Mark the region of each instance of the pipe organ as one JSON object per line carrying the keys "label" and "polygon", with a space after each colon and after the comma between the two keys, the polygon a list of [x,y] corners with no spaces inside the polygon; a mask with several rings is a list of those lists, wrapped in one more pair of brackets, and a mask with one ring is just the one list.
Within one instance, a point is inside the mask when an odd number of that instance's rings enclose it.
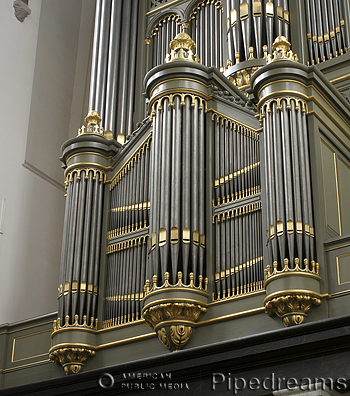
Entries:
{"label": "pipe organ", "polygon": [[[203,343],[194,335],[206,333],[204,327],[264,309],[269,316],[279,316],[285,326],[303,324],[310,310],[315,313],[325,296],[321,279],[327,271],[322,246],[324,237],[320,212],[324,201],[318,201],[321,180],[314,165],[320,131],[328,128],[333,144],[344,144],[349,123],[343,115],[350,107],[316,64],[349,61],[348,0],[317,1],[313,0],[298,1],[298,10],[303,9],[303,18],[299,18],[289,0],[257,1],[219,0],[155,2],[147,13],[139,0],[125,1],[97,0],[89,105],[91,112],[76,137],[64,143],[62,159],[65,169],[67,195],[58,302],[58,316],[52,337],[51,359],[64,365],[66,373],[78,372],[87,358],[94,355],[101,337],[115,343],[139,339],[138,331],[151,331],[146,338],[156,335],[164,346],[173,351]],[[142,100],[141,93],[147,100],[144,119],[133,132],[135,102]],[[138,93],[134,82],[139,62],[145,62],[149,70],[144,79],[144,89]],[[146,39],[141,57],[136,38],[142,33]],[[332,103],[324,98],[322,89],[332,93]],[[298,29],[307,34],[294,42]],[[121,134],[128,137],[119,144],[115,139]],[[146,21],[140,34],[138,24],[142,18]],[[301,53],[304,64],[299,61],[296,51]]]}

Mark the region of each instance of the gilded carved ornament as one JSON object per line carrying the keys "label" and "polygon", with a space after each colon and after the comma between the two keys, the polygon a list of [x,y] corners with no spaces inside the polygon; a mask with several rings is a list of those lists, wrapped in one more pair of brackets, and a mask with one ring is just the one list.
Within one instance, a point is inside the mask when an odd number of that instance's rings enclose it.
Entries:
{"label": "gilded carved ornament", "polygon": [[206,312],[206,308],[196,303],[187,303],[168,302],[154,305],[143,310],[142,315],[146,322],[152,327],[153,327],[164,346],[173,351],[179,350],[187,344],[192,334],[192,328],[201,314]]}
{"label": "gilded carved ornament", "polygon": [[176,35],[174,39],[170,42],[170,46],[171,50],[170,54],[167,54],[165,59],[166,63],[178,60],[195,61],[193,62],[199,63],[199,58],[197,54],[194,54],[193,50],[197,46],[193,40],[190,35],[184,32],[180,32],[180,33]]}
{"label": "gilded carved ornament", "polygon": [[273,298],[265,303],[265,311],[269,316],[273,316],[275,314],[282,319],[284,325],[287,327],[294,325],[302,324],[307,316],[307,313],[310,309],[313,304],[317,306],[321,304],[321,300],[318,295],[298,294],[287,294],[279,297]]}
{"label": "gilded carved ornament", "polygon": [[272,56],[270,53],[267,57],[267,63],[280,60],[287,60],[296,62],[300,62],[297,54],[294,54],[292,50],[290,49],[291,45],[289,41],[287,40],[285,36],[278,36],[275,40],[272,47],[273,52]]}
{"label": "gilded carved ornament", "polygon": [[88,357],[92,357],[95,355],[95,351],[91,348],[77,347],[66,347],[64,348],[59,348],[50,350],[49,354],[50,360],[57,364],[61,364],[64,370],[67,375],[79,373],[81,369]]}
{"label": "gilded carved ornament", "polygon": [[[187,344],[192,334],[192,330],[201,313],[205,313],[207,310],[201,302],[195,300],[185,301],[178,301],[166,298],[168,289],[170,292],[179,289],[187,289],[193,293],[194,297],[196,292],[206,293],[208,285],[208,278],[204,279],[205,286],[203,287],[203,276],[199,275],[199,286],[195,286],[193,273],[189,274],[191,284],[187,285],[182,282],[182,272],[178,272],[178,282],[173,285],[169,283],[170,274],[166,272],[164,277],[165,281],[163,285],[159,287],[157,285],[157,276],[153,275],[153,285],[151,289],[149,280],[147,280],[144,290],[144,302],[145,306],[142,311],[142,318],[154,329],[164,346],[173,351],[179,350]],[[147,297],[154,293],[162,293],[163,299],[147,304]]]}

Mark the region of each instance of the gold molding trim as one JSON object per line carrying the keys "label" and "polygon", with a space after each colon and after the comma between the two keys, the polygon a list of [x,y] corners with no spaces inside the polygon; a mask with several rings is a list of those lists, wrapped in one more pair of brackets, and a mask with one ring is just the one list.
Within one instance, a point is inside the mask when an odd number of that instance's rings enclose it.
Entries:
{"label": "gold molding trim", "polygon": [[162,85],[163,85],[166,83],[174,81],[187,81],[185,82],[191,81],[199,84],[204,86],[205,88],[209,88],[213,86],[213,84],[208,84],[208,85],[203,82],[202,81],[191,78],[178,77],[176,78],[172,78],[163,80],[152,88],[150,96],[152,97],[155,90]]}
{"label": "gold molding trim", "polygon": [[[118,346],[133,342],[137,342],[143,340],[151,338],[155,338],[157,336],[156,333],[152,332],[153,333],[148,333],[141,335],[117,341],[112,342],[110,343],[102,344],[96,347],[96,351],[97,350]],[[103,330],[110,330],[114,328],[112,328],[107,328]],[[138,322],[145,322],[142,318],[142,320]],[[119,325],[118,328],[120,327]]]}
{"label": "gold molding trim", "polygon": [[350,73],[333,79],[331,80],[329,81],[333,84],[343,80],[349,79],[350,77]]}
{"label": "gold molding trim", "polygon": [[49,332],[51,332],[51,329],[46,329],[48,330],[44,330],[37,332],[24,335],[18,337],[14,337],[12,341],[12,345],[11,358],[10,362],[13,363],[25,360],[32,359],[38,357],[47,355],[49,353],[44,353],[19,359],[14,360],[15,348],[16,340],[28,337],[35,335],[44,333]]}
{"label": "gold molding trim", "polygon": [[248,293],[244,294],[240,294],[232,295],[229,297],[218,299],[214,299],[214,295],[212,301],[212,302],[207,304],[207,308],[208,306],[209,308],[213,305],[222,304],[220,303],[225,303],[238,299],[240,299],[254,296],[255,295],[265,295],[266,292],[264,288]]}
{"label": "gold molding trim", "polygon": [[28,367],[37,366],[48,363],[51,363],[50,358],[39,361],[30,363],[18,366],[11,367],[6,369],[0,369],[0,374],[3,373],[14,371],[18,371],[16,370],[21,369]]}
{"label": "gold molding trim", "polygon": [[[264,313],[265,309],[266,308],[262,307],[260,308],[256,308],[249,310],[231,314],[226,315],[210,319],[209,319],[196,323],[196,327],[197,327],[214,324],[224,321],[235,319],[240,317],[247,316],[255,314]],[[223,301],[218,301],[217,303],[229,301],[227,300],[221,300]]]}
{"label": "gold molding trim", "polygon": [[340,274],[339,259],[341,258],[350,256],[350,253],[347,253],[337,256],[336,257],[337,276],[338,285],[342,285],[350,283],[350,280],[345,282],[341,283]]}
{"label": "gold molding trim", "polygon": [[110,159],[114,157],[110,156],[106,156],[102,154],[95,152],[81,152],[74,154],[67,158],[66,163],[67,163],[73,158],[84,155],[92,155],[99,156],[105,159]]}
{"label": "gold molding trim", "polygon": [[[160,10],[169,6],[170,5],[172,5],[178,2],[185,1],[183,0],[173,0],[169,2],[168,2],[165,4],[150,10],[148,12],[147,11],[145,15],[149,15]],[[176,16],[175,14],[171,14],[171,15],[175,15]]]}

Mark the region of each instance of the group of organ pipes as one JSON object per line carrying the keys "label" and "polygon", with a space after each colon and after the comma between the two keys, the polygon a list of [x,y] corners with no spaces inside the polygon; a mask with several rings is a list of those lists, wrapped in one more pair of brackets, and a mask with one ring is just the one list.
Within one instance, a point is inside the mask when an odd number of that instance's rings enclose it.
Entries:
{"label": "group of organ pipes", "polygon": [[[137,146],[125,145],[120,152],[121,158],[110,181],[110,201],[107,250],[106,281],[103,324],[105,328],[140,320],[146,280],[154,279],[156,288],[168,281],[175,286],[181,272],[181,282],[187,285],[207,277],[213,284],[213,300],[217,301],[264,290],[263,237],[260,163],[260,153],[264,152],[266,217],[268,261],[281,271],[288,256],[291,268],[308,268],[316,265],[306,114],[306,103],[298,99],[272,100],[261,108],[260,120],[263,127],[259,130],[211,109],[213,178],[209,179],[207,151],[207,97],[172,91],[172,95],[163,95],[149,104],[149,122],[143,130],[144,138]],[[230,64],[263,58],[273,51],[273,42],[277,36],[290,37],[290,0],[258,1],[227,0],[225,5],[219,0],[204,0],[195,4],[186,21],[174,12],[162,16],[153,27],[145,43],[151,45],[148,63],[151,68],[164,64],[171,40],[181,31],[187,30],[194,40],[201,64],[221,68],[228,59]],[[85,169],[70,174],[67,180],[67,202],[59,292],[59,312],[60,322],[96,325],[100,245],[105,174],[101,171]],[[136,43],[136,34],[132,27],[137,20],[138,2],[98,0],[94,38],[103,44],[94,48],[89,107],[99,109],[106,129],[130,134],[132,122]],[[304,0],[310,65],[344,54],[349,48],[349,36],[345,9],[346,1],[334,0],[326,1]],[[130,40],[130,48],[124,42],[121,58],[112,47],[121,42],[121,23]],[[214,252],[212,267],[208,274],[206,250],[209,243]],[[212,202],[206,202],[206,183],[212,183]],[[208,226],[213,226],[212,241],[206,240]],[[260,149],[259,133],[264,133],[264,150]],[[207,224],[207,210],[212,210],[212,224]],[[281,169],[293,176],[290,180],[283,179]],[[121,9],[128,19],[120,20]],[[75,243],[67,242],[71,236]]]}

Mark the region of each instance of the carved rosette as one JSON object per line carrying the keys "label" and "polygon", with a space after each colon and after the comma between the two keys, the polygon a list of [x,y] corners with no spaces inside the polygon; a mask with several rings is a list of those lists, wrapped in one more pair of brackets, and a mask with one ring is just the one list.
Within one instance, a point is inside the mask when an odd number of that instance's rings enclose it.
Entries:
{"label": "carved rosette", "polygon": [[95,355],[95,351],[92,349],[80,347],[66,347],[64,348],[59,348],[50,350],[49,355],[50,358],[54,363],[62,365],[66,374],[75,374],[79,372],[84,364],[88,357],[92,357]]}
{"label": "carved rosette", "polygon": [[192,334],[192,330],[201,313],[206,313],[206,308],[201,305],[196,303],[176,302],[167,302],[144,307],[142,314],[144,319],[156,332],[160,341],[162,342],[164,346],[173,351],[181,350],[188,342]]}
{"label": "carved rosette", "polygon": [[316,305],[317,306],[321,304],[321,300],[318,296],[314,295],[298,294],[287,294],[265,301],[265,311],[269,316],[273,316],[275,314],[282,319],[283,323],[286,327],[293,325],[297,325],[303,323],[312,305]]}

